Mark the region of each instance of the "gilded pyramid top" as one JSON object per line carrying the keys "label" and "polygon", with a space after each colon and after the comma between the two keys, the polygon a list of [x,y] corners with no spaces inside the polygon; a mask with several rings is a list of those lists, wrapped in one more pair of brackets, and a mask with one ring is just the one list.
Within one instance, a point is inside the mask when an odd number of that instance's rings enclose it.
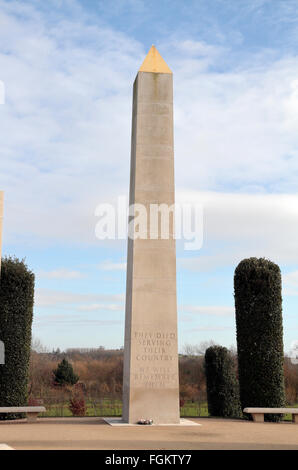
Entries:
{"label": "gilded pyramid top", "polygon": [[154,45],[152,45],[146,57],[139,70],[141,72],[162,73],[172,74],[172,72]]}

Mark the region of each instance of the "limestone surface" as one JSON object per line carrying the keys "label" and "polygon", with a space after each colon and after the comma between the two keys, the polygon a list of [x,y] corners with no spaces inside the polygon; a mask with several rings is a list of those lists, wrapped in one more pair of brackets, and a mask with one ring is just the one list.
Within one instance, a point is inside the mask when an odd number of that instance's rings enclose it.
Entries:
{"label": "limestone surface", "polygon": [[[161,224],[159,218],[148,218],[148,225],[140,230],[141,237],[135,236],[137,211],[130,216],[130,236],[128,242],[126,308],[124,354],[123,409],[123,421],[134,424],[141,419],[153,419],[154,424],[174,424],[180,422],[179,409],[178,358],[177,341],[176,263],[176,252],[174,234],[174,219],[173,212],[169,211],[168,224],[168,235],[166,239],[161,231]],[[175,201],[174,174],[173,124],[173,75],[153,45],[134,82],[133,100],[130,189],[130,205],[142,204],[146,209],[149,217],[151,205],[166,204],[168,208],[172,208]]]}

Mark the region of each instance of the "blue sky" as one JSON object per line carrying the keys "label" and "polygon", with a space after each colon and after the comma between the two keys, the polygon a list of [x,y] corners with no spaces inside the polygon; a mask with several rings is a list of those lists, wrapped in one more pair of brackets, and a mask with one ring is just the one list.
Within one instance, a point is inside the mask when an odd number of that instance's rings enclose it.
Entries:
{"label": "blue sky", "polygon": [[177,201],[200,202],[204,207],[204,244],[200,251],[185,251],[181,242],[177,246],[177,282],[180,351],[186,343],[195,345],[210,340],[228,346],[235,344],[235,328],[233,290],[233,272],[239,261],[246,256],[264,256],[278,263],[282,269],[285,350],[298,338],[297,306],[298,286],[298,57],[298,2],[289,0],[234,0],[160,1],[126,0],[104,1],[86,0],[10,1],[0,0],[0,79],[5,83],[6,101],[0,108],[1,136],[0,187],[5,193],[3,253],[26,258],[27,264],[36,274],[36,291],[33,334],[49,348],[86,347],[119,347],[123,346],[125,281],[126,241],[97,241],[94,232],[96,221],[94,210],[100,202],[113,202],[120,195],[128,195],[132,84],[138,69],[153,42],[174,73],[176,195]]}

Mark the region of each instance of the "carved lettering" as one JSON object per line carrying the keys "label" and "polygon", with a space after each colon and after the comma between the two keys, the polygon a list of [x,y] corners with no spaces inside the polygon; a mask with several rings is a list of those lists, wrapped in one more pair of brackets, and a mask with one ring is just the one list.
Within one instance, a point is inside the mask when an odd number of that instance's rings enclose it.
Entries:
{"label": "carved lettering", "polygon": [[[134,367],[135,372],[133,376],[134,382],[137,386],[148,388],[166,388],[176,384],[178,379],[178,375],[175,366],[174,358],[176,353],[176,333],[169,331],[134,331],[133,336],[136,347],[136,353],[135,357],[136,363]],[[173,361],[173,367],[171,364]]]}

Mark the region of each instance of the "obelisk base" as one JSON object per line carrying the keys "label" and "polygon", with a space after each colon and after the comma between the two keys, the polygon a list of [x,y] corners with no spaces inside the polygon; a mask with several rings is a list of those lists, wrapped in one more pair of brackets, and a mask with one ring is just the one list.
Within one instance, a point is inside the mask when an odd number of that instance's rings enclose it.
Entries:
{"label": "obelisk base", "polygon": [[178,423],[174,423],[162,424],[163,423],[148,425],[143,425],[131,423],[124,422],[122,418],[114,417],[108,417],[102,419],[108,424],[112,426],[136,426],[140,428],[149,428],[153,426],[155,427],[158,426],[200,426],[203,424],[195,422],[185,418],[181,418]]}

